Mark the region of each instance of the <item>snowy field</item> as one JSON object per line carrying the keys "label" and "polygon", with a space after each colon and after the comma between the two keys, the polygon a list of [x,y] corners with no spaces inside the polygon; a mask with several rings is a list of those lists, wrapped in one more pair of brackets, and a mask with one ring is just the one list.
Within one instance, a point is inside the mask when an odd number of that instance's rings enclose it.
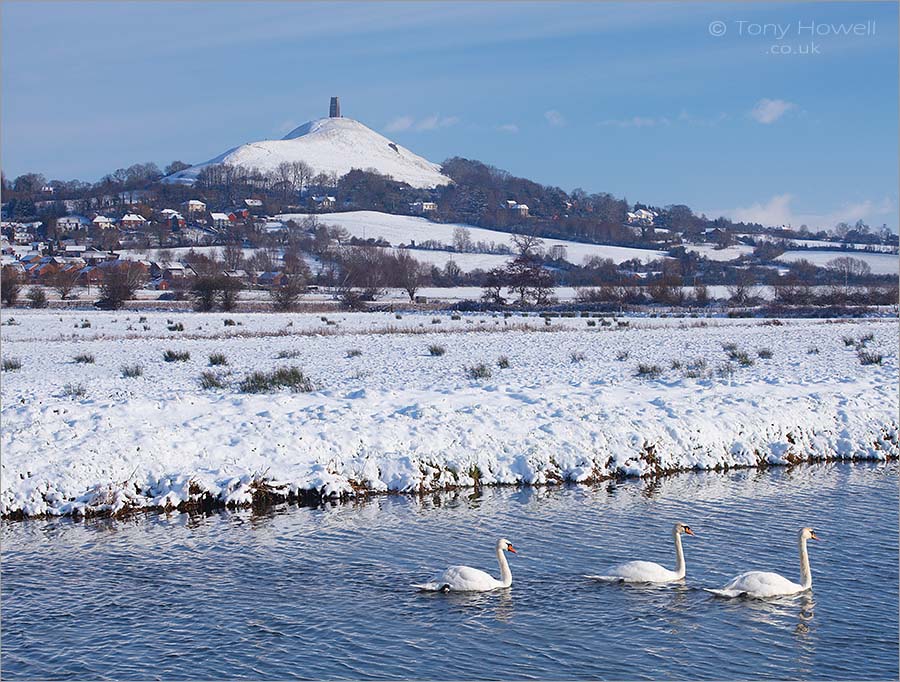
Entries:
{"label": "snowy field", "polygon": [[900,270],[900,257],[896,254],[889,254],[862,252],[830,251],[791,250],[786,252],[776,259],[786,263],[802,260],[806,260],[819,267],[826,267],[829,262],[837,258],[846,257],[862,260],[868,264],[873,274],[880,275],[897,275]]}
{"label": "snowy field", "polygon": [[[420,217],[395,215],[372,211],[354,211],[337,213],[315,214],[321,223],[343,227],[352,236],[365,239],[382,237],[393,246],[435,240],[449,246],[453,244],[453,233],[458,228],[465,228],[469,231],[472,242],[493,242],[513,247],[512,233],[479,228],[464,224],[448,223],[436,223]],[[616,264],[636,258],[645,263],[666,256],[664,251],[582,243],[565,240],[543,239],[543,248],[548,252],[553,245],[566,246],[568,262],[581,265],[585,258],[593,256],[612,259]],[[489,254],[472,254],[441,251],[414,250],[413,255],[424,262],[442,264],[451,258],[465,271],[477,268],[487,269],[506,263],[512,256]],[[278,219],[302,221],[307,214],[281,214]]]}
{"label": "snowy field", "polygon": [[[497,483],[544,484],[681,469],[744,466],[827,458],[882,458],[898,456],[896,403],[898,331],[896,321],[786,321],[779,326],[751,320],[553,318],[549,325],[540,317],[430,314],[230,314],[49,311],[16,311],[2,323],[2,514],[58,514],[178,505],[206,492],[225,503],[248,504],[257,480],[281,491],[317,490],[324,495],[350,493],[355,489],[414,491]],[[314,383],[313,392],[244,393],[238,385],[249,373],[297,366]],[[862,365],[852,345],[869,336],[864,350],[883,355],[882,364]],[[491,375],[473,379],[466,369],[483,363]],[[200,379],[208,371],[222,388],[202,388]],[[190,354],[183,361],[164,361],[165,351]],[[210,354],[223,354],[226,364],[210,366]],[[445,354],[431,355],[429,345],[443,346]]]}

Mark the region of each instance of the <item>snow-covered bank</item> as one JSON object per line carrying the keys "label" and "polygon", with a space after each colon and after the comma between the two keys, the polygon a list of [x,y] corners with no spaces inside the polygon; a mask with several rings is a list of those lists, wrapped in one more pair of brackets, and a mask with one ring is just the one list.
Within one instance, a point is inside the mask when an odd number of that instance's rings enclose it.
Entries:
{"label": "snow-covered bank", "polygon": [[[16,312],[16,325],[2,327],[3,358],[21,360],[21,368],[2,373],[2,483],[0,513],[29,515],[113,511],[135,507],[178,506],[205,494],[220,503],[249,504],[259,480],[278,492],[315,490],[324,495],[351,494],[359,489],[409,491],[499,483],[543,484],[684,469],[766,465],[818,459],[882,459],[898,457],[896,321],[841,322],[791,321],[776,326],[753,320],[722,321],[717,326],[691,326],[690,320],[588,326],[586,318],[562,318],[527,331],[498,316],[450,316],[347,314],[328,323],[313,315],[243,314],[239,315],[147,314],[141,323],[134,314]],[[251,371],[297,365],[319,388],[311,393],[244,394],[237,383]],[[862,365],[852,345],[871,334],[865,348],[883,356],[882,364]],[[492,376],[473,381],[465,369],[483,362]],[[202,389],[199,378],[212,371],[225,388]],[[746,352],[750,367],[728,358],[729,343]],[[169,349],[191,354],[184,362],[164,362],[162,354]],[[224,353],[228,365],[208,366],[212,353]],[[140,376],[123,377],[122,367],[140,365]],[[444,355],[431,356],[428,345],[444,346]],[[93,356],[94,362],[75,362],[77,354]],[[497,366],[501,355],[509,359],[508,369]],[[133,329],[151,327],[143,339]],[[661,375],[646,378],[655,364]]]}

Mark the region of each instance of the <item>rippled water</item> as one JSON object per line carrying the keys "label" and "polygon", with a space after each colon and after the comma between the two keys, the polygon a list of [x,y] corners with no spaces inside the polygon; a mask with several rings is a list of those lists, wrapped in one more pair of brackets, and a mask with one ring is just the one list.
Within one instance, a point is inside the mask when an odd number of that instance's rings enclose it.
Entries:
{"label": "rippled water", "polygon": [[[284,507],[262,516],[244,512],[191,518],[181,515],[79,523],[66,520],[4,523],[2,563],[2,666],[4,678],[310,678],[547,679],[734,678],[878,679],[898,677],[898,465],[816,465],[787,471],[685,474],[650,485],[638,482],[549,490],[507,489],[423,498],[393,496],[323,509]],[[774,602],[717,599],[699,588],[722,585],[737,572],[754,568],[778,571],[795,580],[799,574],[795,535],[801,525],[814,525],[825,542],[809,544],[814,580],[812,594]],[[419,594],[407,586],[453,563],[468,563],[498,573],[492,545],[502,534],[521,552],[511,558],[514,587],[486,595]],[[581,578],[616,561],[639,558],[675,565],[669,529],[676,519],[690,524],[700,537],[685,539],[688,575],[684,585],[666,588],[602,585]]]}

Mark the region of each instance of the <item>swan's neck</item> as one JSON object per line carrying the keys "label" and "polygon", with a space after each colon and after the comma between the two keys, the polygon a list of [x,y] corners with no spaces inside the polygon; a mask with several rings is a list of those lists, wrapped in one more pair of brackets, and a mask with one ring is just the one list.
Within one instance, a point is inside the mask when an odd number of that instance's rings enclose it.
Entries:
{"label": "swan's neck", "polygon": [[810,565],[808,555],[806,538],[799,539],[800,567],[800,581],[804,589],[807,589],[811,587],[812,581]]}
{"label": "swan's neck", "polygon": [[500,581],[505,588],[511,586],[512,581],[512,577],[505,553],[502,548],[498,547],[496,551],[501,576]]}
{"label": "swan's neck", "polygon": [[673,532],[676,551],[676,562],[675,571],[679,576],[684,577],[686,570],[685,561],[682,544],[681,536],[678,532]]}

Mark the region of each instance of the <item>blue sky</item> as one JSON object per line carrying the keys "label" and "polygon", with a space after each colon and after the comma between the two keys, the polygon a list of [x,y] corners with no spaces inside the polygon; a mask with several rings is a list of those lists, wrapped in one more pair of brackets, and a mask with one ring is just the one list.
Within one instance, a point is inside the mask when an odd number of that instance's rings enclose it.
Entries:
{"label": "blue sky", "polygon": [[15,2],[2,3],[2,168],[9,178],[33,170],[54,179],[92,179],[137,162],[204,161],[241,142],[280,137],[295,125],[327,114],[328,97],[340,94],[344,112],[435,162],[456,155],[474,158],[547,184],[598,191],[658,205],[686,203],[700,213],[828,227],[842,219],[898,228],[898,9],[896,3],[454,3],[339,3]]}

